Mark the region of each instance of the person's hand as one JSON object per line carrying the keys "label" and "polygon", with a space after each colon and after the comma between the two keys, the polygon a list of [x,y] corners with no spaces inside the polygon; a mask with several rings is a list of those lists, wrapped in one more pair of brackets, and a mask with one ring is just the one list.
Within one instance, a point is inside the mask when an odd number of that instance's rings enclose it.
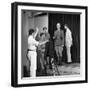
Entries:
{"label": "person's hand", "polygon": [[53,36],[53,39],[55,39],[55,36]]}
{"label": "person's hand", "polygon": [[61,46],[64,47],[64,45]]}
{"label": "person's hand", "polygon": [[48,40],[46,40],[46,43],[50,41]]}

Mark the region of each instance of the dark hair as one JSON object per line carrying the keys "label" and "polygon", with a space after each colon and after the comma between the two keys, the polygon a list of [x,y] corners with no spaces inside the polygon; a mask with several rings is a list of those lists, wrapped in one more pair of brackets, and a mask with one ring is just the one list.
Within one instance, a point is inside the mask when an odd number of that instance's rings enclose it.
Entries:
{"label": "dark hair", "polygon": [[68,27],[68,25],[66,24],[64,25]]}
{"label": "dark hair", "polygon": [[43,34],[44,36],[44,33],[40,33],[40,38]]}
{"label": "dark hair", "polygon": [[33,34],[35,30],[34,29],[30,29],[29,28],[28,35],[32,35],[32,32]]}
{"label": "dark hair", "polygon": [[47,29],[47,27],[43,27],[43,30]]}

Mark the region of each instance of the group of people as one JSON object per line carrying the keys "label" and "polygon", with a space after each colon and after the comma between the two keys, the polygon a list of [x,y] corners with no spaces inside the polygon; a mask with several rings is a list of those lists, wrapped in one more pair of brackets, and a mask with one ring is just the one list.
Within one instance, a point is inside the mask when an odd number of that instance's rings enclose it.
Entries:
{"label": "group of people", "polygon": [[[40,62],[40,63],[42,70],[44,70],[46,66],[47,65],[49,64],[50,65],[53,60],[54,62],[54,49],[57,57],[57,65],[61,65],[62,63],[62,53],[64,45],[66,46],[67,50],[67,58],[68,62],[72,62],[71,57],[70,49],[72,44],[72,34],[70,30],[66,24],[65,24],[64,28],[66,29],[66,33],[64,35],[64,31],[61,29],[61,25],[62,24],[58,23],[56,24],[57,30],[55,30],[54,35],[52,38],[52,40],[49,33],[48,32],[47,27],[44,27],[42,31],[42,32],[39,33],[39,29],[37,27],[36,30],[32,29],[29,29],[28,38],[28,48],[27,52],[28,50],[27,56],[28,54],[28,58],[30,61],[30,76],[32,77],[36,77],[37,63],[37,58]],[[38,36],[38,41],[37,39]]]}

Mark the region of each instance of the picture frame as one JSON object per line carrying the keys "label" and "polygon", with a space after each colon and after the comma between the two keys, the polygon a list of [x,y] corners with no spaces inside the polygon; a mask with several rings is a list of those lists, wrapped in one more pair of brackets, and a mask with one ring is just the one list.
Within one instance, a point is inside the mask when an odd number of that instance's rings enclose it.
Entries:
{"label": "picture frame", "polygon": [[[19,2],[15,2],[11,4],[11,86],[16,87],[33,86],[50,85],[67,84],[83,83],[87,83],[88,81],[88,60],[87,56],[88,50],[87,46],[88,40],[87,36],[88,30],[88,7],[86,6],[79,6],[67,5],[51,4],[37,3]],[[37,21],[36,26],[34,25],[36,27],[38,26],[39,28],[45,26],[43,25],[47,26],[48,29],[51,36],[53,36],[54,31],[50,31],[52,27],[54,30],[55,28],[53,27],[57,26],[51,23],[54,22],[59,22],[57,17],[59,17],[60,21],[61,24],[62,22],[62,25],[67,23],[71,28],[69,29],[73,29],[72,33],[77,35],[78,34],[79,36],[73,36],[74,40],[76,40],[75,43],[72,44],[75,44],[77,40],[78,40],[79,40],[79,45],[77,46],[76,47],[80,47],[77,50],[79,49],[79,51],[76,51],[76,55],[77,56],[72,56],[74,57],[72,58],[79,59],[79,63],[80,67],[79,66],[80,72],[80,74],[78,75],[75,74],[74,76],[70,75],[66,75],[56,76],[39,77],[33,78],[28,77],[26,73],[28,73],[29,72],[25,72],[24,62],[25,61],[21,60],[26,58],[25,54],[26,52],[25,48],[26,49],[24,46],[27,40],[26,39],[23,35],[26,34],[28,37],[27,33],[29,32],[24,32],[24,30],[28,29],[31,27],[33,27],[33,24],[34,23],[29,24],[30,25],[32,24],[32,26],[30,26],[24,26],[28,24],[25,20],[27,20],[24,18],[27,18],[25,15],[28,15],[28,19],[28,20],[36,15],[35,17],[41,16],[43,15],[47,15],[48,17],[47,21],[44,21],[49,23],[45,25],[45,23],[40,21],[40,19],[38,18],[35,20]],[[76,50],[77,49],[74,46],[74,50]],[[78,29],[76,30],[76,32],[74,28]],[[24,51],[25,50],[25,53],[23,53]],[[37,24],[40,23],[40,25]],[[74,23],[73,24],[73,25],[70,24]],[[77,39],[76,38],[76,37],[79,38]],[[24,78],[25,75],[26,78]],[[26,41],[23,40],[25,39]],[[73,54],[74,55],[75,55],[75,53]],[[45,19],[46,20],[46,16]],[[55,21],[56,19],[57,21]],[[23,49],[24,47],[25,49]],[[24,76],[23,75],[24,72]],[[53,18],[53,21],[52,20]],[[75,21],[76,20],[78,21]],[[25,62],[26,64],[26,61]]]}

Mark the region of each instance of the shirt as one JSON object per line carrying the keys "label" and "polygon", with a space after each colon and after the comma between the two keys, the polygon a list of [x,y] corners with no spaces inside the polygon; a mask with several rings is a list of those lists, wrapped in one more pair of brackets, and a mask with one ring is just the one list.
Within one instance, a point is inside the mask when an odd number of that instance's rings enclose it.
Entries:
{"label": "shirt", "polygon": [[59,46],[64,45],[64,32],[61,30],[56,30],[54,34],[55,40],[54,44],[56,45],[54,46]]}
{"label": "shirt", "polygon": [[45,33],[45,40],[49,40],[50,39],[50,35],[47,31],[47,33]]}
{"label": "shirt", "polygon": [[29,36],[28,39],[28,49],[35,51],[36,51],[36,48],[39,44],[39,42],[34,39],[33,36]]}
{"label": "shirt", "polygon": [[[43,45],[38,46],[38,50],[42,50],[40,51],[45,52],[45,44],[41,44]],[[39,42],[41,42],[45,41],[45,34],[43,34],[40,38]]]}

